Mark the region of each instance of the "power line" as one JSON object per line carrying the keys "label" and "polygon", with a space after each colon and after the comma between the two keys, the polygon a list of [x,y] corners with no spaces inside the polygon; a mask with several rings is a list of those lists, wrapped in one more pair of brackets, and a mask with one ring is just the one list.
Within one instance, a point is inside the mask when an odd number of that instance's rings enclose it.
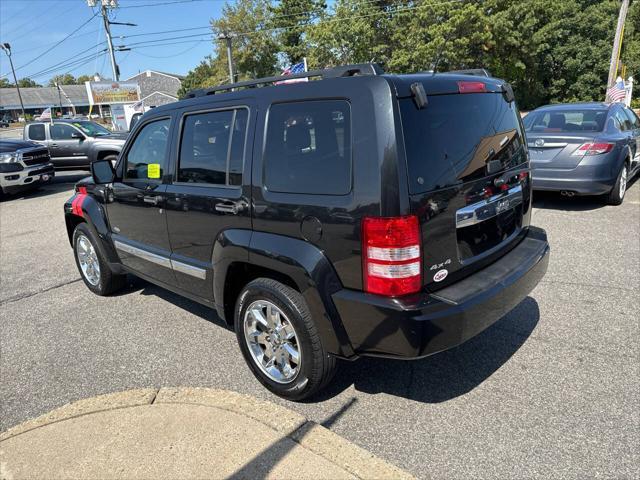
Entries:
{"label": "power line", "polygon": [[[30,17],[28,21],[21,24],[19,26],[3,32],[4,37],[11,36],[15,32],[20,32],[21,38],[27,34],[32,32],[36,30],[41,30],[42,26],[38,24],[33,28],[23,31],[23,27],[30,25],[34,25],[34,21],[35,21],[48,14],[53,10],[53,8],[62,2],[61,0],[54,4],[49,6],[49,8],[43,8],[41,14],[31,17]],[[59,14],[54,16],[49,19],[51,20],[57,18],[63,14],[68,13],[63,9]]]}
{"label": "power line", "polygon": [[117,7],[120,9],[141,8],[146,7],[153,7],[166,5],[186,3],[200,2],[206,0],[174,0],[170,1],[162,2],[148,4],[136,5],[130,5]]}
{"label": "power line", "polygon": [[65,73],[69,71],[68,69],[77,65],[78,66],[83,65],[92,61],[97,57],[105,54],[106,49],[97,54],[92,53],[84,57],[63,64],[59,64],[49,69],[42,71],[30,76],[30,78],[36,78],[44,76],[51,75],[57,72],[61,72]]}
{"label": "power line", "polygon": [[82,24],[68,35],[48,49],[25,64],[17,68],[16,71],[22,69],[31,64],[45,55],[54,49],[65,41],[95,18],[97,14],[94,13],[91,17]]}

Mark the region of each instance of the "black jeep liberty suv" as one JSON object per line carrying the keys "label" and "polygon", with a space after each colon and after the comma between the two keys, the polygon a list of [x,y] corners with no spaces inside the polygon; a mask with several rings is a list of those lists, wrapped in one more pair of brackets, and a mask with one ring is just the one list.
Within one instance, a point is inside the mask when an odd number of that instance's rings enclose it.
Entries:
{"label": "black jeep liberty suv", "polygon": [[367,355],[409,359],[427,356],[454,347],[486,329],[521,302],[545,274],[550,253],[545,231],[531,226],[531,183],[528,154],[520,117],[510,86],[497,78],[450,73],[399,75],[385,74],[377,64],[364,64],[244,82],[191,92],[186,99],[147,112],[131,133],[114,168],[109,160],[92,163],[92,178],[77,183],[75,194],[64,206],[68,234],[82,278],[91,291],[104,296],[123,286],[128,272],[216,309],[218,315],[235,329],[240,349],[256,378],[275,394],[298,401],[326,386],[335,371],[337,358],[352,359]]}

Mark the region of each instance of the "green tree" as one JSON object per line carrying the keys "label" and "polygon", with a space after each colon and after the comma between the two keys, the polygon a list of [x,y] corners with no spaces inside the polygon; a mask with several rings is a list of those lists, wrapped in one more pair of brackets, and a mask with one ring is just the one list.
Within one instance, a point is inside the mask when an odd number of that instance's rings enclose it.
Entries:
{"label": "green tree", "polygon": [[60,85],[73,85],[77,83],[75,77],[68,73],[56,75],[49,80],[48,85],[51,87],[56,85],[56,83]]}
{"label": "green tree", "polygon": [[181,97],[191,90],[208,86],[212,86],[224,81],[223,77],[215,78],[218,73],[213,59],[211,56],[207,56],[200,64],[190,71],[182,81],[181,86],[178,92],[178,96]]}
{"label": "green tree", "polygon": [[268,24],[277,31],[276,37],[287,64],[297,63],[310,54],[310,47],[307,41],[307,35],[314,22],[320,19],[326,8],[325,0],[280,0],[274,5],[270,7],[271,16]]}
{"label": "green tree", "polygon": [[[270,17],[269,0],[239,0],[231,4],[225,4],[220,18],[210,22],[215,37],[224,31],[232,36],[232,55],[236,80],[242,80],[273,75],[276,69],[278,48],[275,36],[268,23]],[[189,72],[183,81],[182,87],[178,93],[182,96],[188,91],[195,88],[209,87],[229,82],[227,54],[225,41],[216,39],[214,43],[214,51],[212,55],[208,56],[195,68]]]}
{"label": "green tree", "polygon": [[393,2],[383,1],[337,0],[335,4],[326,12],[321,15],[319,21],[309,28],[308,37],[310,48],[308,55],[311,68],[322,68],[329,66],[352,63],[362,63],[372,61],[384,64],[389,60],[393,49],[391,30],[391,12],[396,6]]}
{"label": "green tree", "polygon": [[27,77],[18,80],[18,84],[20,88],[38,87],[42,87],[33,80]]}
{"label": "green tree", "polygon": [[568,0],[561,2],[553,0],[530,0],[523,5],[512,0],[497,0],[494,5],[496,13],[491,16],[491,22],[494,44],[489,56],[489,67],[493,73],[510,81],[514,87],[521,108],[534,108],[542,104],[556,102],[602,100],[604,96],[609,60],[619,5],[616,0]]}
{"label": "green tree", "polygon": [[0,78],[0,88],[15,88],[15,84],[11,83],[7,78]]}
{"label": "green tree", "polygon": [[87,81],[93,81],[94,79],[95,78],[91,75],[82,75],[78,77],[77,76],[76,83],[79,84],[83,84]]}

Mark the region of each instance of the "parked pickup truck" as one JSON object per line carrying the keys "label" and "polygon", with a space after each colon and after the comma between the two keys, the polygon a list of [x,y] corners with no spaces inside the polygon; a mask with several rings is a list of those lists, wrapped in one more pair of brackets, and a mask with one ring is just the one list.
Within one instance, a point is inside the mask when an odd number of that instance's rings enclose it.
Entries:
{"label": "parked pickup truck", "polygon": [[17,140],[0,140],[0,197],[4,194],[11,194],[49,182],[54,178],[54,168],[50,161],[49,154],[46,148],[32,142]]}
{"label": "parked pickup truck", "polygon": [[106,159],[115,163],[127,137],[127,133],[115,133],[94,122],[86,120],[63,119],[50,122],[35,122],[25,125],[23,133],[24,140],[29,140],[48,147],[53,164],[57,168],[88,168],[93,161]]}

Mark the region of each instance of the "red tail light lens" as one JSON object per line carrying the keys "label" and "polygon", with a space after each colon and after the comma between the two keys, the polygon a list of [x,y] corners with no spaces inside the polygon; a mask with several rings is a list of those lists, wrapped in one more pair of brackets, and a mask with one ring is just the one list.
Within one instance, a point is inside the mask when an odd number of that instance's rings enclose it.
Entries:
{"label": "red tail light lens", "polygon": [[603,143],[605,142],[594,143],[588,142],[590,143],[585,143],[575,150],[572,155],[597,155],[607,153],[611,151],[615,147],[615,143]]}
{"label": "red tail light lens", "polygon": [[366,292],[388,296],[399,296],[418,292],[421,288],[421,273],[422,269],[419,224],[417,216],[408,216],[404,217],[367,217],[363,219],[362,227],[364,288]]}
{"label": "red tail light lens", "polygon": [[481,93],[486,92],[486,87],[485,83],[477,81],[457,81],[459,92],[460,94],[467,93]]}

